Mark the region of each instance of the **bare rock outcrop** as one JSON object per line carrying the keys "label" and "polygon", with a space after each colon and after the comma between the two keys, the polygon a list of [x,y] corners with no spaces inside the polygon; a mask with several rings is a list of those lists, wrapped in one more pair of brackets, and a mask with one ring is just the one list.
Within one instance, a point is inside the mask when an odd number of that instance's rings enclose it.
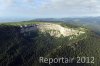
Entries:
{"label": "bare rock outcrop", "polygon": [[76,28],[78,29],[64,27],[58,24],[48,23],[42,23],[38,24],[28,25],[20,26],[21,28],[21,33],[32,31],[34,31],[38,30],[42,32],[46,32],[50,34],[52,36],[58,37],[62,36],[66,37],[67,36],[73,35],[78,36],[76,35],[84,34],[85,33],[84,28]]}

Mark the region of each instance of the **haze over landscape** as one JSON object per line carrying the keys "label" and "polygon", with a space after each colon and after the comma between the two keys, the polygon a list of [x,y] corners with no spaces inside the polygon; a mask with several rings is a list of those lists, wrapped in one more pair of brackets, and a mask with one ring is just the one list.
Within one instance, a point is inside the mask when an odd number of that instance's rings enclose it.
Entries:
{"label": "haze over landscape", "polygon": [[15,21],[13,20],[18,21],[27,20],[31,19],[29,20],[36,18],[59,18],[74,17],[83,17],[94,16],[92,17],[99,16],[100,14],[100,3],[99,5],[100,1],[98,0],[74,0],[75,1],[71,0],[0,0],[0,22]]}
{"label": "haze over landscape", "polygon": [[100,1],[98,0],[0,0],[0,66],[100,66]]}

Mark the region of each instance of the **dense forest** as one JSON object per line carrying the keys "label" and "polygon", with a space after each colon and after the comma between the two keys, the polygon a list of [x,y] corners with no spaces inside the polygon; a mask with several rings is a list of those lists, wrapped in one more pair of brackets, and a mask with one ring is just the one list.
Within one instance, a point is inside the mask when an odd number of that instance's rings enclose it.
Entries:
{"label": "dense forest", "polygon": [[[65,37],[61,36],[62,37],[58,38],[51,36],[47,33],[44,34],[38,31],[31,31],[23,33],[20,33],[20,28],[19,26],[9,25],[0,25],[0,66],[99,66],[100,64],[100,36],[94,32],[88,29],[85,34],[78,37],[74,39],[70,40],[68,38],[72,36]],[[70,64],[66,64],[58,63],[49,64],[39,63],[39,57],[46,57],[50,58],[63,57],[73,57],[77,58],[78,56],[81,57],[94,57],[94,63],[80,63],[78,64],[76,59],[74,59],[74,62]],[[76,27],[75,25],[74,27]]]}

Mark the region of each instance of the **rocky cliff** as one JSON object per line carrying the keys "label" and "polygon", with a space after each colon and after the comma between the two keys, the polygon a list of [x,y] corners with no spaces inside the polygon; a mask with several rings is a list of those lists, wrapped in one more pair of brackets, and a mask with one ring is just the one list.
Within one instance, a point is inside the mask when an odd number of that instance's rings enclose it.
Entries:
{"label": "rocky cliff", "polygon": [[57,37],[64,36],[64,37],[73,35],[77,36],[81,34],[84,34],[85,33],[84,28],[78,28],[76,29],[67,27],[63,27],[63,26],[59,24],[47,23],[45,23],[41,24],[43,23],[39,24],[27,25],[20,26],[21,28],[21,33],[32,31],[37,31],[38,30],[43,33],[44,32],[48,33],[52,36]]}

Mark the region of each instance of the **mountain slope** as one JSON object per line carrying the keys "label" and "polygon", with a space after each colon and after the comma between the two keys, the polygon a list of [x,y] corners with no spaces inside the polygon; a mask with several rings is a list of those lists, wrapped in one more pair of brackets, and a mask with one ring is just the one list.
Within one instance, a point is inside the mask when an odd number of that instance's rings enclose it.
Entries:
{"label": "mountain slope", "polygon": [[[46,23],[39,24],[41,23],[30,24],[32,23],[28,24],[30,23],[22,25],[23,24],[18,25],[10,24],[4,24],[0,25],[0,63],[1,61],[0,65],[3,66],[57,66],[55,65],[62,66],[69,66],[67,65],[74,66],[76,65],[79,66],[98,66],[100,61],[99,62],[100,56],[100,51],[99,47],[100,45],[100,41],[99,39],[100,37],[88,30],[84,28],[85,29],[83,29],[79,27],[75,28],[71,28],[67,26],[63,26],[59,24],[53,24],[49,23],[49,25]],[[94,64],[90,64],[84,63],[85,64],[79,63],[81,64],[76,64],[76,60],[75,58],[74,63],[70,64],[50,64],[52,65],[47,64],[43,64],[39,63],[39,57],[50,57],[54,58],[59,57],[74,57],[76,58],[78,56],[83,57],[91,57],[91,56],[95,57],[95,62]],[[65,33],[68,34],[64,36],[63,33],[61,36],[60,30],[62,30],[58,28],[58,27],[66,29],[72,29],[68,31],[70,32],[70,34],[66,33],[69,32],[65,30]],[[54,30],[58,31],[60,35],[58,38],[57,34],[54,34],[55,32],[53,32]],[[33,26],[33,25],[37,25],[38,29],[34,31]],[[52,37],[51,33],[53,33],[54,35]],[[50,32],[48,31],[49,29],[50,31]],[[78,34],[78,36],[75,35]],[[81,32],[83,33],[78,33]],[[33,29],[30,29],[31,28]]]}

